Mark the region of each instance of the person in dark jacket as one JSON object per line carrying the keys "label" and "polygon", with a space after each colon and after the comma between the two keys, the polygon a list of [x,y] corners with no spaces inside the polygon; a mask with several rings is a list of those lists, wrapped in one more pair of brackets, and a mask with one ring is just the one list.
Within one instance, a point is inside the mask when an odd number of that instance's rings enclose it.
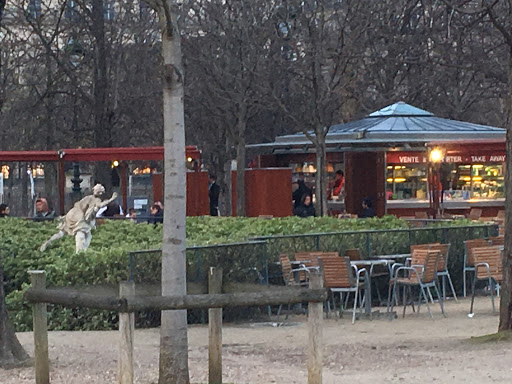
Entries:
{"label": "person in dark jacket", "polygon": [[158,223],[163,223],[163,210],[161,209],[159,205],[153,204],[150,208],[150,218],[148,221],[149,224],[153,224],[155,225]]}
{"label": "person in dark jacket", "polygon": [[305,184],[304,180],[300,179],[296,182],[298,183],[298,188],[294,191],[292,195],[292,199],[294,202],[294,209],[298,207],[301,204],[302,200],[305,195],[312,195],[312,190]]}
{"label": "person in dark jacket", "polygon": [[9,216],[10,212],[10,210],[7,204],[0,204],[0,218],[7,217]]}
{"label": "person in dark jacket", "polygon": [[360,218],[368,218],[375,217],[375,215],[376,215],[372,205],[372,201],[368,198],[367,198],[365,199],[364,199],[362,204],[363,210],[358,216]]}
{"label": "person in dark jacket", "polygon": [[295,208],[294,213],[295,216],[303,217],[303,218],[316,216],[314,205],[313,206],[311,195],[307,194],[302,197],[301,202],[299,206]]}
{"label": "person in dark jacket", "polygon": [[219,204],[220,186],[216,183],[216,177],[213,175],[209,175],[209,187],[208,191],[210,207],[210,215],[213,216],[219,216],[219,212],[218,208]]}

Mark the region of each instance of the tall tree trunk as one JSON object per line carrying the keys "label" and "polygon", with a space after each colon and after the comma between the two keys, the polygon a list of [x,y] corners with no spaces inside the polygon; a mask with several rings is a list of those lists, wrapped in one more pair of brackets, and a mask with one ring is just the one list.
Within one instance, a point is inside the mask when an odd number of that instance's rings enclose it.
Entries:
{"label": "tall tree trunk", "polygon": [[315,180],[315,192],[317,212],[317,216],[324,216],[328,214],[327,201],[327,188],[326,153],[325,134],[317,131],[315,138],[316,165],[317,170]]}
{"label": "tall tree trunk", "polygon": [[509,46],[508,71],[508,86],[509,92],[507,98],[507,122],[506,145],[506,168],[505,189],[506,193],[505,208],[505,245],[502,259],[503,267],[503,277],[500,304],[500,314],[499,331],[512,330],[512,218],[512,199],[509,197],[512,192],[512,46]]}
{"label": "tall tree trunk", "polygon": [[[108,80],[107,53],[105,37],[104,5],[103,0],[92,0],[92,32],[95,44],[94,88],[94,99],[93,103],[94,119],[94,145],[97,147],[111,147],[113,143],[111,133],[111,128],[108,122],[107,110],[108,96]],[[104,185],[107,195],[110,195],[112,191],[112,186],[111,165],[107,162],[97,162],[95,165],[95,176],[96,180]]]}
{"label": "tall tree trunk", "polygon": [[246,159],[245,136],[245,121],[240,121],[239,124],[243,126],[243,130],[241,129],[238,130],[239,134],[237,141],[236,153],[237,167],[236,175],[237,175],[236,183],[237,201],[236,203],[237,215],[241,217],[246,215],[245,198],[245,163]]}
{"label": "tall tree trunk", "polygon": [[221,212],[222,215],[227,217],[232,216],[232,159],[227,159],[224,163],[224,182],[225,188],[221,192],[221,198],[222,204],[224,208]]}
{"label": "tall tree trunk", "polygon": [[27,163],[19,163],[20,164],[21,178],[21,215],[24,216],[28,216],[29,212],[29,208],[28,191],[29,178],[28,173],[27,174],[28,168]]}
{"label": "tall tree trunk", "polygon": [[[180,42],[180,35],[176,21],[176,17],[172,12],[172,0],[164,0],[159,11],[159,25],[162,36],[163,78],[164,158],[165,191],[164,198],[164,218],[162,252],[162,295],[186,295],[186,253],[185,246],[186,234],[185,230],[186,212],[186,178],[184,112],[184,74]],[[160,338],[159,384],[189,384],[187,322],[187,310],[162,311]]]}
{"label": "tall tree trunk", "polygon": [[19,342],[15,334],[13,325],[12,324],[8,317],[5,301],[5,294],[3,282],[4,281],[3,270],[3,263],[0,253],[0,367],[7,367],[14,366],[28,359],[29,357]]}

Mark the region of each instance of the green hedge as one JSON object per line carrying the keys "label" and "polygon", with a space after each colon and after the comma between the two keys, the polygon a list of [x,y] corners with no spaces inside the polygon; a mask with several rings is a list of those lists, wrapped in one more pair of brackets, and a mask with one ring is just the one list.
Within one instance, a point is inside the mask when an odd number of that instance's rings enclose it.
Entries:
{"label": "green hedge", "polygon": [[[129,221],[107,221],[94,230],[91,245],[88,251],[74,254],[74,239],[68,236],[54,243],[43,254],[38,250],[39,246],[56,232],[56,222],[34,222],[22,219],[6,218],[0,220],[0,250],[3,261],[7,304],[18,331],[30,330],[32,323],[30,309],[21,296],[29,283],[27,271],[33,269],[44,269],[47,273],[47,283],[49,287],[80,287],[90,289],[99,294],[116,294],[118,281],[127,279],[129,275],[128,253],[134,250],[161,248],[162,229],[160,225],[135,224]],[[187,219],[187,245],[191,248],[187,252],[188,281],[204,285],[207,268],[211,265],[223,265],[227,281],[241,281],[245,278],[251,282],[256,281],[259,273],[265,268],[267,260],[272,261],[279,251],[316,249],[317,242],[306,237],[299,241],[268,242],[268,246],[260,244],[231,246],[210,246],[204,249],[196,246],[248,241],[251,237],[310,233],[407,228],[407,223],[392,216],[379,219],[353,220],[340,220],[332,218],[313,218],[303,219],[294,217],[269,219],[196,217]],[[49,329],[85,330],[90,329],[110,329],[116,327],[117,317],[115,313],[94,310],[54,308],[49,306]],[[153,253],[136,260],[139,275],[137,280],[158,284],[160,273],[159,255]],[[339,245],[352,246],[362,237],[356,234],[351,236],[335,235],[324,236],[320,243],[322,250],[342,250]],[[386,234],[377,244],[393,247],[403,247],[405,243],[401,237]],[[460,240],[456,240],[457,246],[460,249]],[[347,242],[352,236],[353,242]]]}

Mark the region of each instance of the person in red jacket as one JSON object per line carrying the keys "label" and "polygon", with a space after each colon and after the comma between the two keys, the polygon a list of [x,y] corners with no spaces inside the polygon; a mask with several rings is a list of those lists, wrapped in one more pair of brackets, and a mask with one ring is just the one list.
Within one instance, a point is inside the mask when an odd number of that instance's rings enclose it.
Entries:
{"label": "person in red jacket", "polygon": [[339,196],[343,194],[344,192],[344,188],[345,182],[344,175],[343,171],[339,170],[336,173],[336,178],[333,187],[333,196]]}

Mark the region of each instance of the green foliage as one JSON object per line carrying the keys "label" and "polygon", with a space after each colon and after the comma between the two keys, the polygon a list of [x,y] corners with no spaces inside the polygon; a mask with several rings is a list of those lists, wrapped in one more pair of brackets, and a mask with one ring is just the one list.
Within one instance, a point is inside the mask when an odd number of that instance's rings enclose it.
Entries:
{"label": "green foliage", "polygon": [[[260,282],[268,266],[273,267],[272,263],[280,252],[318,250],[343,252],[350,248],[360,248],[364,254],[406,252],[410,242],[417,243],[445,240],[452,243],[452,251],[458,255],[451,263],[452,268],[459,270],[464,239],[486,236],[485,229],[466,229],[454,228],[414,232],[410,234],[406,222],[390,215],[381,219],[338,219],[326,217],[305,219],[294,217],[269,219],[243,218],[193,217],[187,218],[187,278],[190,289],[194,289],[196,293],[205,291],[208,266],[219,266],[223,268],[225,282],[251,283]],[[38,247],[56,232],[56,222],[34,222],[22,219],[6,218],[0,220],[0,250],[4,267],[6,299],[10,314],[18,331],[30,330],[32,325],[30,308],[23,299],[23,292],[28,288],[29,278],[27,270],[42,269],[47,272],[47,286],[52,287],[72,287],[80,289],[96,289],[94,293],[116,295],[118,282],[129,277],[129,251],[161,248],[162,225],[136,224],[130,221],[107,221],[94,230],[90,249],[75,255],[73,238],[69,236],[55,242],[42,254]],[[111,329],[117,327],[117,314],[104,311],[81,309],[71,309],[49,306],[49,329],[62,330]],[[152,283],[158,286],[160,278],[160,251],[142,254],[137,254],[134,260],[136,282]],[[266,243],[232,244],[238,242],[247,242],[250,238],[272,236]],[[366,233],[356,231],[392,229],[396,231]],[[284,235],[299,235],[312,234],[296,237],[278,237]],[[338,234],[347,231],[355,232],[350,234]]]}

